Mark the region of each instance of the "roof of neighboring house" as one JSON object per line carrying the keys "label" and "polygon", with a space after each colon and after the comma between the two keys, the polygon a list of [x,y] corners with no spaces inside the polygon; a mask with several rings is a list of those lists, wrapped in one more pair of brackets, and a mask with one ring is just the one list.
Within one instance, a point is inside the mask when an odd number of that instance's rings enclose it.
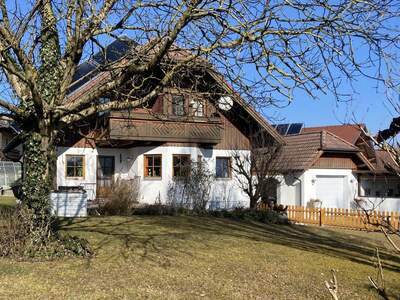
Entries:
{"label": "roof of neighboring house", "polygon": [[327,126],[311,127],[307,127],[303,129],[303,133],[318,132],[325,131],[323,130],[330,132],[352,144],[355,144],[362,132],[361,128],[359,127],[365,128],[365,124],[346,124],[342,125],[331,125]]}
{"label": "roof of neighboring house", "polygon": [[390,152],[383,150],[376,150],[376,159],[377,157],[376,168],[377,172],[381,172],[385,173],[390,172],[394,172],[392,171],[399,173],[400,171],[400,166],[399,166]]}
{"label": "roof of neighboring house", "polygon": [[284,165],[282,167],[289,170],[304,170],[309,169],[322,154],[324,152],[341,152],[354,153],[358,155],[360,149],[345,140],[328,131],[323,130],[318,132],[308,132],[296,135],[286,136],[285,138],[286,144],[283,148],[280,159]]}

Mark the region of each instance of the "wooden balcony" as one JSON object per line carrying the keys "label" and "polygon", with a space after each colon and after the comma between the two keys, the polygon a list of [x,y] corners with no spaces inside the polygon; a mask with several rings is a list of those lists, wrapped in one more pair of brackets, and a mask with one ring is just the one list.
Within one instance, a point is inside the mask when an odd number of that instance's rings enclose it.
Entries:
{"label": "wooden balcony", "polygon": [[120,114],[112,114],[109,118],[109,138],[113,140],[138,141],[180,142],[190,142],[210,144],[216,144],[220,142],[222,138],[223,127],[219,117],[206,118],[198,117],[179,117],[181,118],[162,116],[155,116],[144,113],[132,113],[127,117]]}

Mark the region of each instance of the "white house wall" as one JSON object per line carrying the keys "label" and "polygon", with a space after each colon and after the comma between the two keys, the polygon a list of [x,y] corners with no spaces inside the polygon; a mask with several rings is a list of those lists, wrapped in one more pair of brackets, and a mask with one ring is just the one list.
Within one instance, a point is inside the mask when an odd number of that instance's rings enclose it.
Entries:
{"label": "white house wall", "polygon": [[[279,178],[280,182],[277,195],[279,204],[305,206],[309,206],[312,200],[317,199],[317,184],[318,176],[343,176],[343,200],[340,208],[356,208],[358,206],[354,200],[358,199],[359,203],[368,209],[373,209],[383,211],[400,211],[400,198],[388,197],[365,197],[359,194],[358,184],[359,185],[357,176],[351,169],[310,169],[300,174],[295,174],[295,177],[302,182],[299,186],[299,181],[292,180],[293,176],[288,176],[289,180],[283,176]],[[364,186],[360,186],[361,194],[366,187],[366,182],[364,182]],[[321,206],[326,207],[323,202]],[[297,196],[301,194],[301,199]]]}
{"label": "white house wall", "polygon": [[305,188],[304,191],[304,205],[307,206],[312,199],[317,199],[317,182],[318,176],[343,176],[344,178],[343,182],[344,186],[344,198],[342,202],[342,208],[352,208],[353,203],[358,194],[358,186],[357,179],[351,169],[308,169],[304,174],[304,184]]}
{"label": "white house wall", "polygon": [[304,197],[302,196],[303,190],[303,173],[296,173],[288,176],[280,176],[278,179],[280,183],[278,186],[277,195],[277,201],[279,204],[290,205],[294,205],[298,206],[302,205],[301,200]]}
{"label": "white house wall", "polygon": [[[57,150],[58,159],[57,160],[57,186],[82,186],[87,190],[89,199],[94,199],[96,194],[97,162],[97,156],[100,155],[115,156],[115,174],[124,178],[132,178],[133,173],[132,164],[134,163],[127,159],[129,153],[127,149],[91,148],[75,148],[59,147]],[[84,167],[84,178],[66,178],[65,174],[66,170],[65,166],[66,164],[66,155],[83,155],[85,160]]]}
{"label": "white house wall", "polygon": [[[96,183],[97,155],[109,155],[115,157],[115,175],[125,179],[139,177],[141,184],[140,198],[142,202],[151,204],[157,201],[165,202],[167,198],[168,189],[172,179],[172,166],[173,154],[190,154],[192,160],[197,162],[198,156],[201,156],[203,161],[207,164],[211,173],[215,175],[215,161],[217,156],[228,157],[232,157],[233,154],[231,150],[221,150],[207,149],[195,147],[178,147],[166,146],[152,147],[135,147],[130,149],[102,148],[71,148],[61,147],[58,149],[57,170],[57,182],[58,186],[83,186],[88,192],[88,199],[95,199]],[[215,179],[212,185],[210,200],[213,207],[223,206],[225,207],[240,206],[249,207],[249,200],[247,196],[239,187],[234,176],[230,179]],[[77,179],[74,178],[70,179],[65,177],[65,155],[85,155],[85,177]],[[162,154],[162,174],[161,178],[148,178],[144,177],[144,154]],[[248,154],[248,151],[240,151],[244,154]]]}
{"label": "white house wall", "polygon": [[[359,198],[360,202],[364,207],[368,209],[372,209],[384,211],[400,211],[400,178],[391,176],[389,177],[380,177],[374,178],[373,176],[367,177],[364,176],[360,178],[360,187],[359,189],[360,193]],[[367,189],[370,191],[368,195]],[[392,190],[390,195],[389,190]]]}
{"label": "white house wall", "polygon": [[[358,188],[357,183],[357,179],[351,169],[310,169],[300,174],[296,174],[296,177],[301,181],[301,185],[298,180],[293,182],[290,184],[283,180],[279,188],[280,192],[278,195],[278,203],[286,205],[294,205],[309,206],[313,200],[317,200],[317,182],[318,176],[343,176],[344,191],[343,200],[343,208],[352,208],[354,198],[357,197],[357,192]],[[297,199],[292,196],[296,195],[301,195],[301,199]]]}

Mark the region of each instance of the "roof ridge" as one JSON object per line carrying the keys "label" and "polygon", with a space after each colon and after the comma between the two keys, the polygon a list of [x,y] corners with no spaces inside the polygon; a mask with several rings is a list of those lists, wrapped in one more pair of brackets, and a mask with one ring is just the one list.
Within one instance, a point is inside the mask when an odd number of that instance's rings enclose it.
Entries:
{"label": "roof ridge", "polygon": [[292,137],[304,135],[317,134],[321,133],[319,132],[321,131],[313,131],[311,132],[302,132],[297,134],[293,134],[285,136],[285,138],[288,137]]}
{"label": "roof ridge", "polygon": [[317,126],[303,127],[306,129],[320,128],[335,127],[349,126],[353,127],[366,126],[364,125],[366,124],[362,123],[357,124],[359,123],[352,124],[354,123],[347,123],[349,124],[345,124],[329,125],[323,125]]}

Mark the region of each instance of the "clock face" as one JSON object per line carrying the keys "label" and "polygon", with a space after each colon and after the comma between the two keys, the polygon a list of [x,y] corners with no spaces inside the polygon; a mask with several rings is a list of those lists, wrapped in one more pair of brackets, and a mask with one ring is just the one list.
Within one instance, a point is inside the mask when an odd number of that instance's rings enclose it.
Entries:
{"label": "clock face", "polygon": [[233,99],[231,97],[227,96],[222,96],[218,101],[218,105],[219,109],[226,111],[230,110],[232,108],[233,104]]}

